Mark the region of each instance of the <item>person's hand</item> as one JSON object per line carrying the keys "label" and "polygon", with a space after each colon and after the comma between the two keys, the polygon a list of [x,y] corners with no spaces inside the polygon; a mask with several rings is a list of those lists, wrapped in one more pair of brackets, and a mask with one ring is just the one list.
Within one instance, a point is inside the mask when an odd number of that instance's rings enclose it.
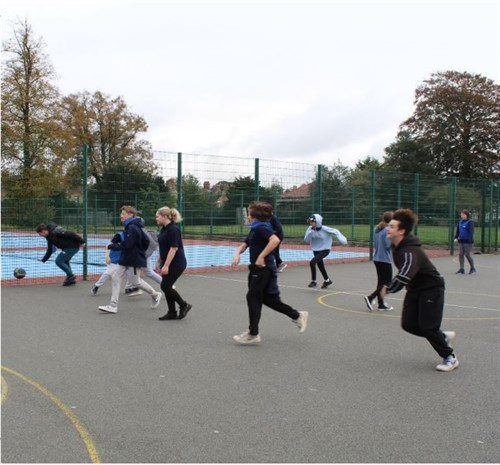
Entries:
{"label": "person's hand", "polygon": [[262,268],[266,266],[264,258],[259,256],[256,261],[255,264],[255,266],[260,267]]}
{"label": "person's hand", "polygon": [[166,265],[165,265],[161,268],[160,273],[163,276],[168,275],[169,269],[170,268]]}
{"label": "person's hand", "polygon": [[238,265],[240,261],[240,257],[239,254],[235,254],[233,257],[233,260],[231,266],[234,267]]}

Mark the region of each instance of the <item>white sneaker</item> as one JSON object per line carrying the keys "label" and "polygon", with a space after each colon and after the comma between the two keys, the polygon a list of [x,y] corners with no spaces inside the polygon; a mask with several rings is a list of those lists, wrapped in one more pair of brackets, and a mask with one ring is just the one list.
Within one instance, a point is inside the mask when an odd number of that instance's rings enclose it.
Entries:
{"label": "white sneaker", "polygon": [[394,309],[393,307],[388,305],[384,302],[381,306],[378,307],[378,311],[393,311]]}
{"label": "white sneaker", "polygon": [[141,295],[143,294],[143,292],[142,290],[137,288],[138,289],[133,290],[133,291],[128,293],[127,296],[129,297]]}
{"label": "white sneaker", "polygon": [[450,345],[455,338],[456,337],[456,333],[453,331],[443,331],[443,333],[445,337],[445,339],[448,345]]}
{"label": "white sneaker", "polygon": [[110,305],[107,305],[103,306],[99,306],[98,309],[104,312],[109,313],[117,313],[117,308],[115,307],[111,307]]}
{"label": "white sneaker", "polygon": [[151,305],[151,308],[154,309],[158,307],[160,303],[162,295],[162,293],[161,292],[157,292],[151,296],[153,301]]}
{"label": "white sneaker", "polygon": [[299,311],[300,316],[299,317],[295,322],[299,328],[299,332],[302,333],[306,330],[308,319],[308,315],[309,315],[307,311]]}
{"label": "white sneaker", "polygon": [[439,371],[444,372],[448,372],[453,370],[459,366],[459,363],[457,358],[453,355],[449,355],[449,356],[443,359],[443,363],[436,366],[436,370]]}
{"label": "white sneaker", "polygon": [[245,345],[257,344],[261,342],[261,338],[260,335],[250,335],[248,331],[246,331],[240,335],[236,335],[232,337],[236,342],[240,344]]}
{"label": "white sneaker", "polygon": [[283,272],[283,271],[287,266],[288,265],[284,262],[283,262],[278,266],[277,270],[279,273]]}

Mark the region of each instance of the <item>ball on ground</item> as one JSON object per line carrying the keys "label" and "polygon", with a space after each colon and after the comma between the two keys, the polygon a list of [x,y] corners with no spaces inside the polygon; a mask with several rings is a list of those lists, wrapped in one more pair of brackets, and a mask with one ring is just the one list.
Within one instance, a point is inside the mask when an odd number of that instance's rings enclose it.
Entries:
{"label": "ball on ground", "polygon": [[26,275],[26,271],[22,268],[15,268],[13,274],[15,278],[20,279],[24,278]]}

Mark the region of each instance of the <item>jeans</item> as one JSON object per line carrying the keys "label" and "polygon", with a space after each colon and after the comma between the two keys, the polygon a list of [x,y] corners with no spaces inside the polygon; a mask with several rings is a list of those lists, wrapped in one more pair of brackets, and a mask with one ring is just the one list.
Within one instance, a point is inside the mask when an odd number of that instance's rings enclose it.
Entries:
{"label": "jeans", "polygon": [[68,278],[74,275],[70,265],[70,261],[75,254],[79,251],[79,248],[64,248],[58,255],[54,263],[65,273]]}

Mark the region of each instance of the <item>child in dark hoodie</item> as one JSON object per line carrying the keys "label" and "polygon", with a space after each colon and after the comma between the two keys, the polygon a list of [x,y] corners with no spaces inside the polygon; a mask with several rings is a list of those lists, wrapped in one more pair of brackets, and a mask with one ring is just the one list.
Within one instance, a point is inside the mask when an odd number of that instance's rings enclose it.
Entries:
{"label": "child in dark hoodie", "polygon": [[50,221],[47,225],[43,224],[39,224],[36,229],[38,235],[46,238],[47,242],[47,250],[41,261],[45,263],[50,257],[56,248],[62,249],[56,258],[55,263],[66,274],[66,278],[62,286],[68,286],[76,284],[76,277],[71,269],[70,261],[75,254],[79,251],[80,247],[85,244],[83,238],[75,232],[69,231]]}
{"label": "child in dark hoodie", "polygon": [[443,362],[435,367],[439,371],[448,372],[453,370],[460,365],[450,345],[455,336],[455,332],[440,330],[443,316],[445,284],[444,280],[423,250],[419,238],[410,234],[417,221],[417,217],[411,209],[399,209],[394,212],[393,218],[389,223],[387,234],[393,245],[393,254],[394,262],[399,271],[389,285],[384,287],[380,292],[382,299],[388,293],[394,293],[406,286],[407,291],[403,304],[401,323],[403,330],[415,335],[426,338],[438,354],[443,358]]}

